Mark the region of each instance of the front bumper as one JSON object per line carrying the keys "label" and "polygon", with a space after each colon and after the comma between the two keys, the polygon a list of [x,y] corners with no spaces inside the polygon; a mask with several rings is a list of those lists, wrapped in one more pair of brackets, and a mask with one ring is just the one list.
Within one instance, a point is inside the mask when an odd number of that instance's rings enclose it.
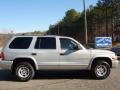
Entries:
{"label": "front bumper", "polygon": [[117,68],[119,65],[119,61],[117,60],[112,60],[112,68]]}
{"label": "front bumper", "polygon": [[11,69],[13,62],[14,61],[7,61],[3,60],[5,61],[0,61],[0,68],[3,69],[7,69],[11,70]]}

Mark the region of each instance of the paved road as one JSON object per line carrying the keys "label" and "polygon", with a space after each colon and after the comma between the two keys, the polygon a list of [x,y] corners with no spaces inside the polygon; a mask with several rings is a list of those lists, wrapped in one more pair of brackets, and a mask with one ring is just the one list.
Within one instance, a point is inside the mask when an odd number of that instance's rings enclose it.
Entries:
{"label": "paved road", "polygon": [[91,78],[90,77],[88,73],[89,72],[83,71],[52,71],[47,71],[37,72],[36,77],[32,80],[28,82],[20,82],[16,81],[12,75],[11,75],[9,71],[1,70],[0,71],[0,90],[31,90],[120,90],[120,64],[118,69],[113,69],[111,75],[107,79],[103,80],[95,80]]}

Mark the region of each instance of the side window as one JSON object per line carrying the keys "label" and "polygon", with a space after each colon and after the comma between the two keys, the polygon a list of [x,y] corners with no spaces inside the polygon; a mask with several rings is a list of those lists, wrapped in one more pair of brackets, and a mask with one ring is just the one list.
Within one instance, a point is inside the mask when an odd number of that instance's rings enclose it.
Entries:
{"label": "side window", "polygon": [[77,44],[77,43],[70,39],[64,38],[60,38],[61,48],[62,49],[75,50],[78,45]]}
{"label": "side window", "polygon": [[51,37],[38,37],[35,45],[35,49],[56,49],[56,39]]}
{"label": "side window", "polygon": [[32,40],[32,37],[18,37],[16,38],[10,43],[9,48],[12,49],[28,49]]}

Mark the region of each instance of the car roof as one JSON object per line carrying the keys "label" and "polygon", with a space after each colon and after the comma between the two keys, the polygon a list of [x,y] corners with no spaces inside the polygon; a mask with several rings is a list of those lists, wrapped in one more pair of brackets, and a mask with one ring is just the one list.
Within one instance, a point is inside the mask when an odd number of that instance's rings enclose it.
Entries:
{"label": "car roof", "polygon": [[64,36],[52,35],[23,35],[25,34],[21,35],[17,34],[19,35],[13,35],[13,37],[60,37],[65,38],[69,38],[71,37]]}

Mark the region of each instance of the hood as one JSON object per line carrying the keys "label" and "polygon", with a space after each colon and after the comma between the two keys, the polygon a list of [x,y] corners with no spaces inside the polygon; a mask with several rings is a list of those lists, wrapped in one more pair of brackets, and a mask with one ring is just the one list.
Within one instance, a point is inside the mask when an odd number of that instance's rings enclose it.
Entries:
{"label": "hood", "polygon": [[90,50],[92,54],[116,54],[113,52],[108,50],[104,50],[94,49],[95,50]]}

